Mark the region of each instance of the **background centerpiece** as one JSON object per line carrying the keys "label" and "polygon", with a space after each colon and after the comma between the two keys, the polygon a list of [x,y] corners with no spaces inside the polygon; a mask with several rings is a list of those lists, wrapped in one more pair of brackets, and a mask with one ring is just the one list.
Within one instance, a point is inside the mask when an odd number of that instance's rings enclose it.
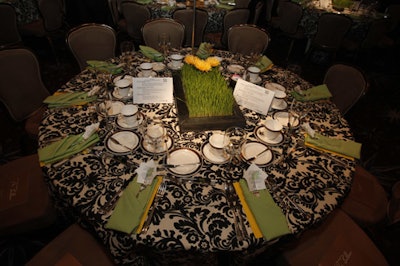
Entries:
{"label": "background centerpiece", "polygon": [[184,60],[184,64],[180,72],[174,74],[174,90],[178,111],[179,124],[181,131],[196,130],[210,130],[219,129],[223,130],[231,126],[245,126],[245,120],[233,96],[233,92],[219,70],[219,60],[214,57],[208,57],[198,51],[197,55],[187,55]]}

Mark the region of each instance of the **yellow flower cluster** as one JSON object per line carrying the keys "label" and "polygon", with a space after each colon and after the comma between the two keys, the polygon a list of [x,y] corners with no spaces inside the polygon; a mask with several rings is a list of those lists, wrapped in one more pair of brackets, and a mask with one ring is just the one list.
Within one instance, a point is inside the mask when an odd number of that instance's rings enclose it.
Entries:
{"label": "yellow flower cluster", "polygon": [[210,57],[205,60],[203,60],[196,56],[192,55],[187,55],[184,60],[185,63],[195,66],[198,70],[205,72],[208,72],[213,67],[218,66],[220,62],[219,61],[218,59],[214,57]]}

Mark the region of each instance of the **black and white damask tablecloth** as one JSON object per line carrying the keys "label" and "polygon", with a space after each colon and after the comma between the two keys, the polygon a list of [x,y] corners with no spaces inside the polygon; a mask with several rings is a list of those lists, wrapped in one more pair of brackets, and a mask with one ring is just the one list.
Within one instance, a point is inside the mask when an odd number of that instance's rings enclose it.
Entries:
{"label": "black and white damask tablecloth", "polygon": [[[102,122],[99,133],[101,141],[86,151],[75,155],[61,162],[42,166],[56,205],[66,215],[84,225],[98,237],[110,251],[117,264],[129,263],[135,260],[135,256],[151,251],[160,254],[174,253],[178,256],[185,253],[212,254],[222,251],[240,252],[249,253],[270,245],[268,241],[255,238],[245,217],[245,221],[249,237],[242,241],[237,240],[234,229],[233,215],[229,208],[224,192],[224,185],[227,180],[239,179],[248,165],[244,163],[231,169],[225,164],[215,164],[204,158],[202,168],[191,177],[202,182],[177,182],[169,172],[163,172],[167,185],[166,192],[157,207],[148,231],[141,234],[127,234],[104,228],[113,211],[104,212],[104,207],[116,194],[120,195],[135,175],[134,171],[141,162],[145,162],[153,157],[140,146],[131,154],[120,156],[103,156],[108,153],[104,145],[104,140],[109,132],[121,130],[115,126],[107,130]],[[354,167],[353,161],[337,157],[342,163],[330,157],[300,145],[282,162],[278,163],[283,154],[302,137],[303,131],[298,127],[279,144],[270,146],[274,156],[273,161],[262,168],[268,175],[269,190],[276,203],[281,207],[293,235],[300,233],[318,223],[340,204],[350,189]],[[47,110],[41,124],[39,142],[41,147],[60,137],[84,132],[85,127],[102,119],[93,107],[96,103],[83,106]],[[348,125],[332,102],[325,100],[309,103],[294,102],[293,111],[304,116],[303,121],[309,122],[312,127],[327,136],[352,139],[352,134]],[[201,153],[201,147],[209,138],[211,131],[197,131],[181,132],[179,128],[176,108],[174,104],[139,104],[139,110],[147,117],[158,116],[167,125],[168,133],[173,140],[173,147],[189,147]],[[304,90],[313,86],[296,75],[278,67],[274,67],[262,75],[262,87],[266,81],[284,85],[288,94],[287,102],[291,103],[290,91],[298,87]],[[63,86],[60,91],[89,91],[93,86],[98,84],[94,74],[86,69]],[[248,141],[258,141],[254,133],[255,127],[267,117],[241,107],[246,119],[246,129],[248,133]],[[221,66],[223,74],[229,77],[226,67],[231,64],[239,64],[245,67],[249,65],[247,59],[224,51],[215,51],[215,55],[220,56],[223,60]],[[136,76],[138,65],[147,59],[136,52],[125,69],[131,76]],[[158,76],[171,76],[173,72],[166,70]],[[112,62],[119,63],[120,58],[114,58]],[[273,116],[272,110],[267,116]],[[188,53],[189,49],[180,52]]]}

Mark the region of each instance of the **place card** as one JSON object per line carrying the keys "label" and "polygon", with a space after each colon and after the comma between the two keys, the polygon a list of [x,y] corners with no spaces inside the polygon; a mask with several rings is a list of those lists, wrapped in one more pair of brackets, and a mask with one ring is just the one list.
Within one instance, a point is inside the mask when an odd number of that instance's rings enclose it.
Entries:
{"label": "place card", "polygon": [[274,91],[269,90],[262,87],[246,81],[242,79],[238,79],[233,94],[237,103],[242,106],[249,109],[262,114],[267,115],[274,97]]}
{"label": "place card", "polygon": [[161,77],[159,78],[133,78],[133,85],[132,83],[133,91],[133,102],[136,104],[162,103],[173,103],[173,79],[170,77]]}

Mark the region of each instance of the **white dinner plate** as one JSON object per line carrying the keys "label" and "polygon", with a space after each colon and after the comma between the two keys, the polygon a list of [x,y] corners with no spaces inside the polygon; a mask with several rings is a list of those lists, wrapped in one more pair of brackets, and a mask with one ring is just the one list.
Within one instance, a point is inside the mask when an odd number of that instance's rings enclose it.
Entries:
{"label": "white dinner plate", "polygon": [[160,144],[160,147],[156,149],[156,147],[148,143],[142,138],[141,144],[143,149],[147,152],[153,154],[163,154],[173,146],[173,142],[172,138],[168,135],[165,143]]}
{"label": "white dinner plate", "polygon": [[136,122],[134,124],[130,125],[126,124],[124,120],[123,116],[118,116],[116,120],[116,123],[119,128],[123,130],[135,129],[136,128],[140,125],[141,125],[144,120],[144,115],[140,112],[139,111]]}
{"label": "white dinner plate", "polygon": [[[157,75],[158,74],[154,71],[152,71],[149,77],[156,77]],[[139,72],[137,76],[141,78],[145,77],[143,76],[143,72]]]}
{"label": "white dinner plate", "polygon": [[278,90],[285,92],[286,92],[286,88],[283,86],[277,83],[269,82],[265,84],[265,88],[266,88],[273,91]]}
{"label": "white dinner plate", "polygon": [[202,164],[202,160],[200,154],[196,151],[192,149],[186,148],[178,148],[171,151],[167,157],[166,155],[165,164],[181,165],[180,166],[168,168],[167,169],[169,172],[177,176],[189,176],[195,173],[201,168]]}
{"label": "white dinner plate", "polygon": [[234,64],[229,65],[227,67],[228,71],[235,74],[239,74],[243,73],[244,69],[244,67],[240,65]]}
{"label": "white dinner plate", "polygon": [[281,100],[277,101],[272,101],[271,106],[272,109],[279,110],[284,110],[286,109],[288,105],[286,101],[284,100]]}
{"label": "white dinner plate", "polygon": [[[289,114],[288,112],[280,111],[279,112],[275,112],[273,115],[273,118],[279,121],[282,125],[282,126],[286,127],[288,126],[289,118]],[[299,126],[299,120],[297,116],[291,116],[291,125],[292,127],[296,127]]]}
{"label": "white dinner plate", "polygon": [[[109,108],[107,112],[108,114],[106,115],[111,116],[115,116],[119,114],[121,109],[124,105],[124,103],[120,101],[112,101],[109,106],[108,108]],[[105,102],[102,102],[97,105],[97,110],[100,115],[103,116],[105,115],[106,106]]]}
{"label": "white dinner plate", "polygon": [[265,144],[258,142],[248,142],[243,145],[241,152],[241,155],[244,160],[248,160],[254,157],[257,157],[251,162],[261,166],[262,166],[266,165],[271,162],[273,158],[273,154],[271,150]]}
{"label": "white dinner plate", "polygon": [[215,164],[223,164],[229,161],[229,156],[225,154],[220,154],[222,155],[217,154],[211,150],[213,149],[208,141],[205,143],[204,143],[201,150],[204,157],[209,161]]}
{"label": "white dinner plate", "polygon": [[[128,154],[133,151],[138,147],[139,143],[139,136],[135,133],[131,131],[119,131],[107,137],[106,142],[106,147],[110,152],[115,154],[118,155],[123,155]],[[111,138],[113,138],[117,140],[117,141],[121,143],[121,145],[116,143],[111,140]]]}
{"label": "white dinner plate", "polygon": [[161,72],[165,70],[166,66],[164,63],[160,62],[153,62],[152,64],[153,70],[157,72]]}
{"label": "white dinner plate", "polygon": [[257,138],[258,139],[265,144],[270,145],[278,145],[282,142],[284,138],[283,133],[280,133],[277,137],[273,139],[269,139],[265,133],[265,132],[267,129],[263,126],[257,126],[255,130],[255,135]]}
{"label": "white dinner plate", "polygon": [[118,76],[113,79],[113,83],[117,83],[115,82],[119,80],[123,77],[125,78],[123,79],[128,79],[132,80],[134,78],[132,76],[128,75],[120,75]]}

